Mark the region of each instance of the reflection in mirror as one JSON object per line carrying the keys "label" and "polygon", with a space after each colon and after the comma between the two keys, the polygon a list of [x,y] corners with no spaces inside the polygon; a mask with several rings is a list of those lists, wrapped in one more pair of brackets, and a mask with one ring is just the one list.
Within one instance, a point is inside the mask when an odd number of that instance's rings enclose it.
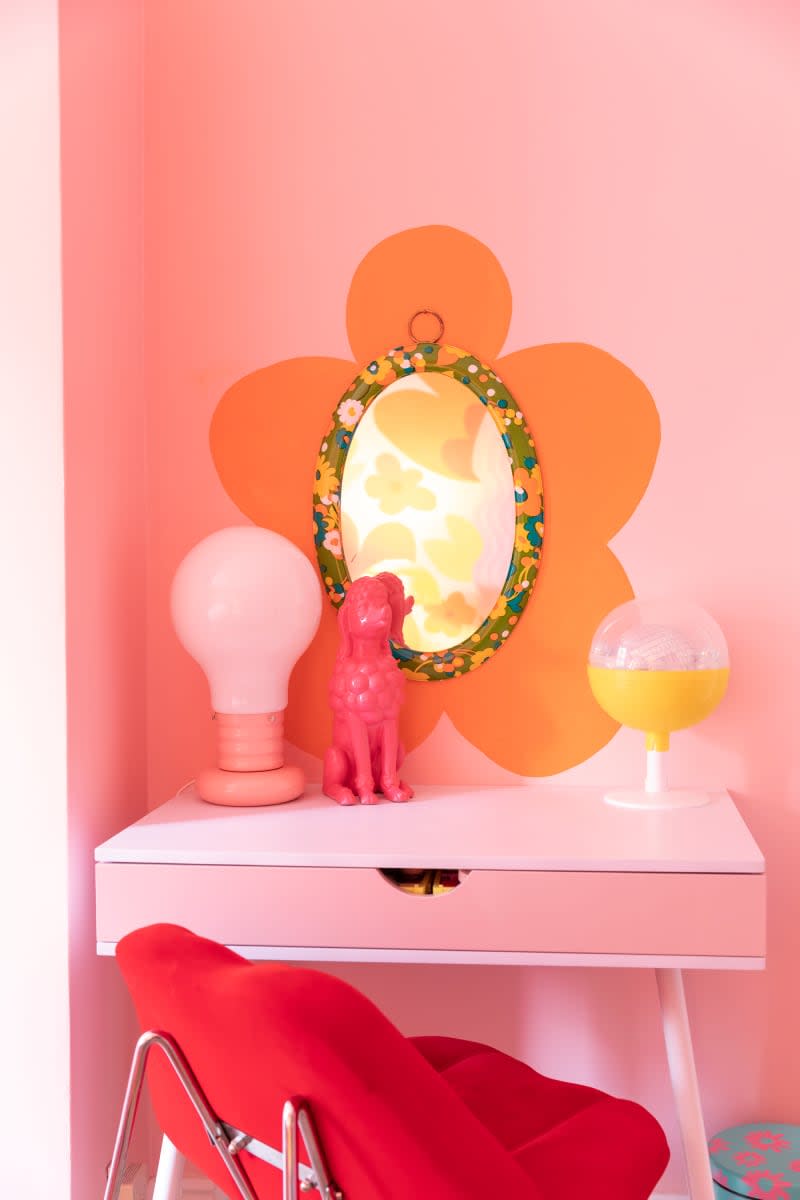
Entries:
{"label": "reflection in mirror", "polygon": [[406,375],[385,388],[365,411],[356,428],[347,455],[341,485],[341,529],[343,558],[352,579],[388,569],[399,576],[416,603],[406,620],[403,633],[408,646],[417,651],[440,651],[460,644],[478,629],[494,608],[506,582],[515,542],[515,491],[509,456],[487,407],[471,389],[449,375],[429,372]]}

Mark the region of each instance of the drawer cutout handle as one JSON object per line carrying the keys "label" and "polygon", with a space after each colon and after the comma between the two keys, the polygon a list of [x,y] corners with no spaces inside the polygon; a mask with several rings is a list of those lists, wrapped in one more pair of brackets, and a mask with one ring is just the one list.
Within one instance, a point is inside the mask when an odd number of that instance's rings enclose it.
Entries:
{"label": "drawer cutout handle", "polygon": [[422,896],[436,896],[449,894],[461,885],[469,874],[470,870],[432,869],[412,869],[380,868],[379,872],[393,887],[409,895]]}

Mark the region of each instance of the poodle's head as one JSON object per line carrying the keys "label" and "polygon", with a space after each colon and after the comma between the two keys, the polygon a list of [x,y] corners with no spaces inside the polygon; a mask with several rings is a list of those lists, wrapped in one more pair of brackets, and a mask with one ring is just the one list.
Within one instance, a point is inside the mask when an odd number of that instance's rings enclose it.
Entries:
{"label": "poodle's head", "polygon": [[339,613],[339,626],[342,639],[341,649],[345,655],[349,654],[353,639],[390,639],[400,646],[404,645],[402,630],[403,620],[413,605],[413,597],[406,598],[402,583],[398,577],[387,571],[373,577],[362,577],[351,583]]}
{"label": "poodle's head", "polygon": [[414,603],[414,597],[405,595],[403,584],[399,577],[390,572],[381,572],[375,578],[385,585],[392,613],[391,629],[389,636],[394,643],[399,646],[406,646],[403,634],[403,625],[405,618],[412,610]]}

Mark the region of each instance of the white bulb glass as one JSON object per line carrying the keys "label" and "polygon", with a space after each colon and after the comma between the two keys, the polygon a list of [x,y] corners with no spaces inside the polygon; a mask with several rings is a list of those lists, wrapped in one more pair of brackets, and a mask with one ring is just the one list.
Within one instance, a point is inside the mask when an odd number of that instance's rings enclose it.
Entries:
{"label": "white bulb glass", "polygon": [[312,640],[320,621],[322,602],[320,581],[308,559],[295,545],[277,533],[254,526],[228,527],[210,535],[193,547],[179,565],[171,590],[171,617],[180,642],[208,676],[213,710],[222,714],[274,713],[287,708],[289,678],[295,664]]}

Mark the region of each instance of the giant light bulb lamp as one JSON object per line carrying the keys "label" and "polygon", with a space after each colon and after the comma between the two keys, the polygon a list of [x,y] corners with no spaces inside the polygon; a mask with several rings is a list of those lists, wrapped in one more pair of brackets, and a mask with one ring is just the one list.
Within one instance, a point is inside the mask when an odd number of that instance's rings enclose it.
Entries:
{"label": "giant light bulb lamp", "polygon": [[316,633],[321,614],[321,589],[316,573],[305,555],[287,539],[271,531],[253,526],[223,528],[192,547],[177,569],[171,591],[171,618],[181,644],[203,669],[209,682],[217,740],[217,766],[200,770],[195,782],[202,799],[218,805],[255,806],[282,803],[300,796],[305,788],[302,768],[284,763],[283,725],[291,670]]}

